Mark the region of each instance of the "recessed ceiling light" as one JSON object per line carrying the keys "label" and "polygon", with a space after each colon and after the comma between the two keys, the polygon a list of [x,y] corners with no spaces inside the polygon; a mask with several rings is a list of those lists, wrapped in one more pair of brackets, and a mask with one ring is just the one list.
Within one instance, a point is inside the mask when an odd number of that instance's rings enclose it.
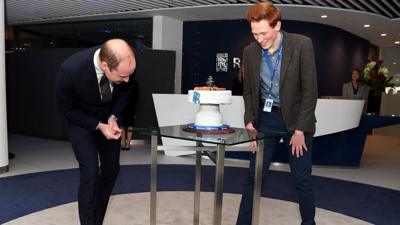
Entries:
{"label": "recessed ceiling light", "polygon": [[325,15],[321,15],[321,18],[327,18],[329,16]]}
{"label": "recessed ceiling light", "polygon": [[366,28],[370,27],[370,25],[368,24],[364,24],[366,25],[362,25]]}
{"label": "recessed ceiling light", "polygon": [[386,33],[382,33],[380,36],[384,37],[388,35]]}
{"label": "recessed ceiling light", "polygon": [[396,65],[397,63],[398,62],[393,62],[393,65]]}
{"label": "recessed ceiling light", "polygon": [[397,44],[400,44],[400,41],[396,41],[393,43]]}

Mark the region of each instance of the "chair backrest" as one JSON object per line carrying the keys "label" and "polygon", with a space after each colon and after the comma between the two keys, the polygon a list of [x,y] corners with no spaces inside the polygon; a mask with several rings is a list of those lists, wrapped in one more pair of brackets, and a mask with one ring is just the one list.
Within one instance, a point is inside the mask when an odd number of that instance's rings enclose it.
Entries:
{"label": "chair backrest", "polygon": [[[198,105],[196,104],[189,103],[187,99],[187,95],[183,94],[153,94],[153,99],[159,126],[184,125],[182,124],[194,123],[195,114],[198,109]],[[244,117],[244,104],[242,96],[232,96],[232,104],[226,105],[220,105],[220,110],[222,114],[224,123],[232,127],[244,128],[243,115]]]}
{"label": "chair backrest", "polygon": [[315,113],[317,122],[316,125],[316,132],[314,136],[320,136],[343,131],[351,129],[358,127],[361,117],[364,104],[364,100],[352,100],[330,99],[318,99],[316,108]]}

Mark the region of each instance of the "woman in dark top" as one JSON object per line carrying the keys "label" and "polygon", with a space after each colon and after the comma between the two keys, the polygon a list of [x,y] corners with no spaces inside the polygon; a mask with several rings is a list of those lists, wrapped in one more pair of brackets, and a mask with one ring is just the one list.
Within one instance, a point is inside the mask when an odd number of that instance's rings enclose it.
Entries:
{"label": "woman in dark top", "polygon": [[352,79],[350,82],[343,84],[342,92],[342,96],[343,96],[348,99],[350,99],[367,100],[368,96],[369,89],[367,85],[363,84],[358,81],[360,77],[360,70],[356,68],[352,70]]}

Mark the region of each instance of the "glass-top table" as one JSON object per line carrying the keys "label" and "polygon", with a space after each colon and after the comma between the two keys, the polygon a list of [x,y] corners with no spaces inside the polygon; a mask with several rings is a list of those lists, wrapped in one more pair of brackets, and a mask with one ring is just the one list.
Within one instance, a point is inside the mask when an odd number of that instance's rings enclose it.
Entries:
{"label": "glass-top table", "polygon": [[[241,128],[231,128],[232,133],[224,134],[211,134],[199,131],[191,132],[183,130],[187,125],[179,125],[175,126],[169,126],[154,128],[135,129],[135,131],[145,134],[151,135],[151,182],[150,205],[150,225],[156,225],[157,186],[157,149],[166,151],[173,150],[196,152],[195,186],[194,197],[193,225],[199,225],[200,202],[201,166],[201,152],[216,152],[216,164],[215,185],[214,196],[213,225],[221,225],[222,215],[223,184],[225,151],[235,151],[231,146],[256,141],[258,147],[245,147],[237,148],[236,151],[248,151],[256,152],[255,179],[253,201],[253,206],[252,225],[259,224],[260,199],[261,193],[261,184],[263,161],[263,138],[275,136],[281,136],[286,133],[280,132],[258,133],[254,131]],[[196,146],[159,146],[158,137],[164,137],[184,140],[196,142]],[[208,145],[204,145],[206,142]],[[215,144],[210,146],[209,144]]]}

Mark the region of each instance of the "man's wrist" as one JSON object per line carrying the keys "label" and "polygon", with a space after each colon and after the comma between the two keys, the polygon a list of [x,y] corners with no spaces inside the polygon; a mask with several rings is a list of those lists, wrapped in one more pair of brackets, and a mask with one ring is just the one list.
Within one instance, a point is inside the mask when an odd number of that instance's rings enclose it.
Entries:
{"label": "man's wrist", "polygon": [[304,134],[304,132],[300,130],[297,130],[297,129],[293,132],[296,134]]}
{"label": "man's wrist", "polygon": [[100,130],[101,131],[104,127],[104,123],[99,122],[97,126],[96,130]]}

